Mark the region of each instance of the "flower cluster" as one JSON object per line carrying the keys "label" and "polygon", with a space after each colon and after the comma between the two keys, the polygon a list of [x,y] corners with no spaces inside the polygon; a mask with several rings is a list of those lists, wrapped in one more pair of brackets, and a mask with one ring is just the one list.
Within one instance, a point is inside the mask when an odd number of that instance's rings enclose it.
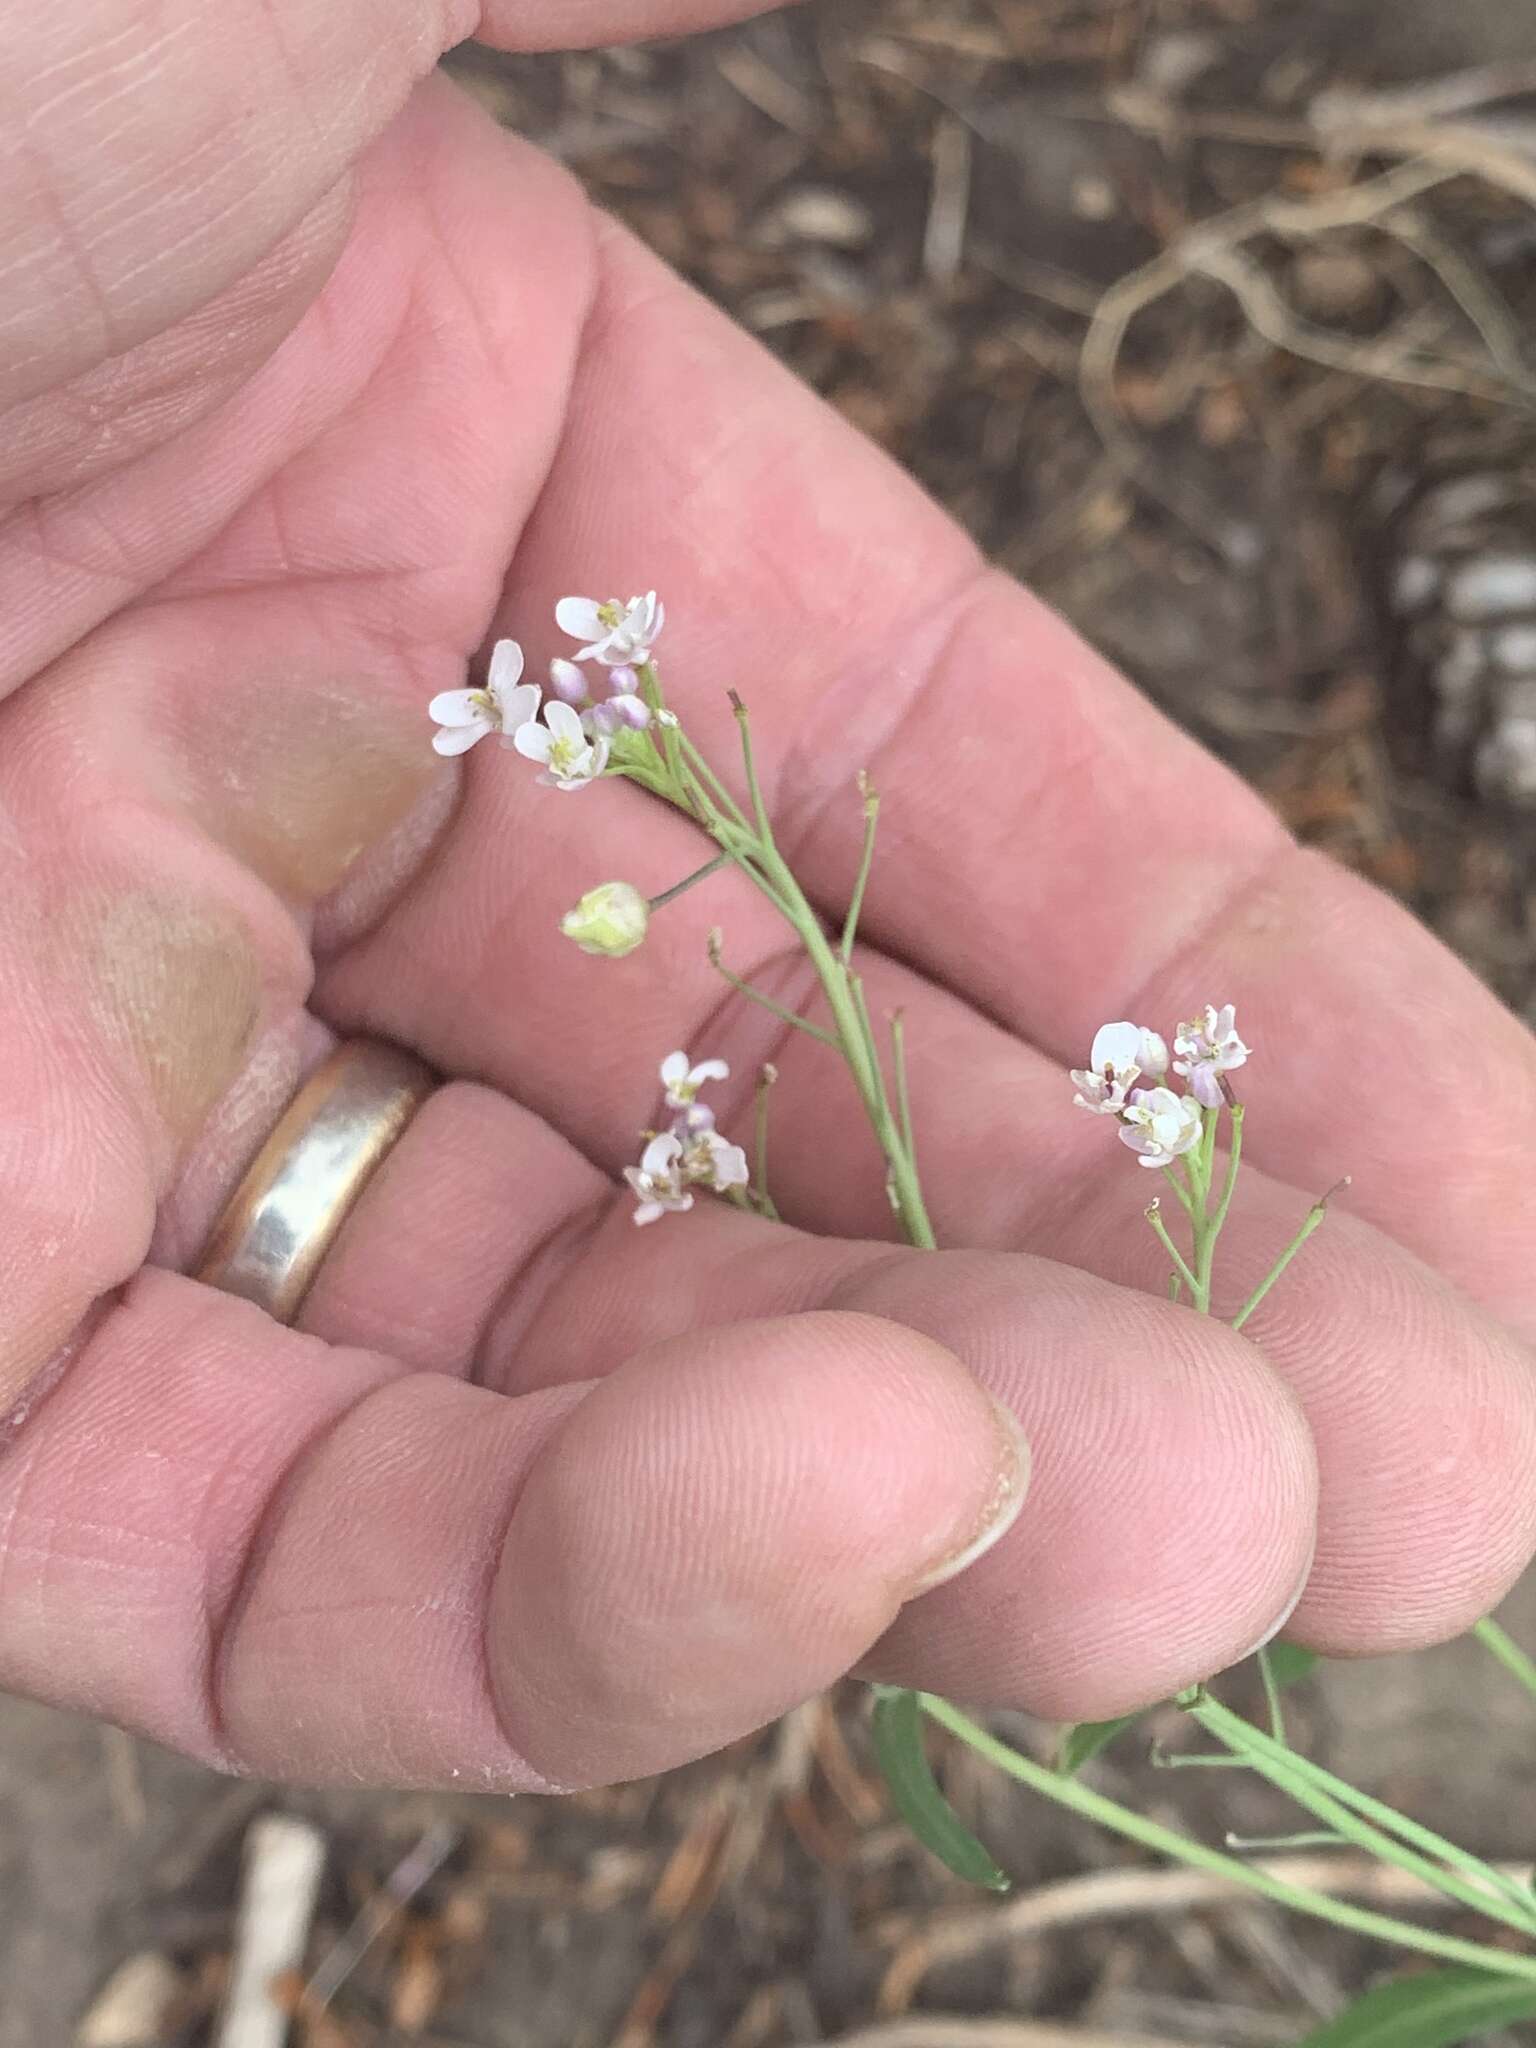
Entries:
{"label": "flower cluster", "polygon": [[[1142,1166],[1165,1168],[1200,1142],[1204,1127],[1204,1111],[1217,1109],[1230,1097],[1224,1076],[1245,1064],[1250,1052],[1236,1032],[1234,1005],[1206,1006],[1194,1021],[1180,1024],[1174,1037],[1172,1059],[1166,1041],[1156,1032],[1125,1020],[1106,1024],[1095,1034],[1087,1070],[1072,1070],[1076,1104],[1094,1114],[1115,1117],[1122,1141],[1138,1154]],[[1166,1084],[1170,1072],[1187,1083],[1185,1094]]]}
{"label": "flower cluster", "polygon": [[[539,685],[522,682],[525,655],[518,641],[507,639],[495,643],[484,688],[447,691],[433,697],[427,710],[440,729],[433,735],[434,750],[445,756],[462,754],[492,732],[540,767],[539,781],[564,791],[584,788],[607,769],[615,736],[624,731],[643,731],[653,715],[642,693],[638,667],[650,661],[652,648],[664,621],[664,607],[654,591],[624,602],[580,597],[563,597],[556,606],[556,624],[582,643],[574,661],[558,657],[550,662],[548,701]],[[581,662],[597,663],[604,678],[603,691],[594,694]]]}
{"label": "flower cluster", "polygon": [[749,1174],[745,1151],[725,1141],[716,1130],[714,1113],[698,1096],[705,1082],[729,1078],[729,1066],[718,1057],[695,1063],[681,1050],[670,1053],[659,1067],[667,1108],[674,1113],[668,1129],[649,1134],[639,1165],[624,1168],[624,1176],[638,1200],[633,1220],[638,1226],[652,1223],[667,1213],[685,1211],[693,1206],[695,1190],[701,1187],[721,1193],[748,1185]]}

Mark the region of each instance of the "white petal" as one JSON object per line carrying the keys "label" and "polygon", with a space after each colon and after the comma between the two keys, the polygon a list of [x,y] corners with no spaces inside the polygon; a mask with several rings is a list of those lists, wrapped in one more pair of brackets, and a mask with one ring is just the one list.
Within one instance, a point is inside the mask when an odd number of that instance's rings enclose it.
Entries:
{"label": "white petal", "polygon": [[547,764],[553,742],[552,736],[546,728],[530,721],[519,727],[513,736],[513,745],[524,757],[542,764]]}
{"label": "white petal", "polygon": [[666,1176],[682,1152],[682,1142],[671,1132],[658,1135],[649,1141],[642,1156],[641,1171],[654,1178]]}
{"label": "white petal", "polygon": [[666,1212],[659,1202],[652,1200],[642,1202],[633,1213],[633,1223],[638,1226],[648,1225],[662,1218]]}
{"label": "white petal", "polygon": [[707,1080],[729,1078],[730,1069],[728,1063],[718,1058],[711,1058],[699,1063],[691,1068],[688,1078],[696,1086]]}
{"label": "white petal", "polygon": [[480,700],[480,692],[466,688],[439,693],[434,696],[427,707],[428,715],[436,722],[443,725],[456,726],[473,723],[487,723]]}
{"label": "white petal", "polygon": [[663,1085],[670,1088],[678,1082],[688,1079],[690,1071],[690,1061],[686,1051],[678,1050],[668,1054],[661,1063],[659,1074]]}
{"label": "white petal", "polygon": [[520,644],[514,639],[498,640],[494,647],[488,668],[487,687],[493,695],[499,697],[518,683],[524,669],[524,655]]}
{"label": "white petal", "polygon": [[587,597],[569,596],[559,599],[555,608],[556,622],[561,631],[578,640],[590,640],[602,638],[607,631],[600,616],[598,601]]}
{"label": "white petal", "polygon": [[1143,1028],[1137,1062],[1143,1073],[1155,1080],[1160,1080],[1167,1070],[1169,1057],[1166,1043],[1158,1033]]}
{"label": "white petal", "polygon": [[454,756],[464,753],[492,729],[486,721],[476,725],[460,725],[441,728],[433,736],[432,744],[435,751],[441,756]]}
{"label": "white petal", "polygon": [[1106,1024],[1096,1033],[1090,1054],[1089,1067],[1101,1074],[1108,1065],[1117,1071],[1137,1065],[1142,1039],[1141,1028],[1127,1021]]}
{"label": "white petal", "polygon": [[544,708],[544,720],[551,733],[562,740],[581,741],[585,736],[580,715],[575,708],[559,699],[553,699]]}
{"label": "white petal", "polygon": [[741,1147],[715,1140],[710,1149],[714,1171],[714,1185],[719,1189],[747,1185],[750,1178],[745,1152]]}
{"label": "white petal", "polygon": [[595,779],[603,773],[609,758],[611,743],[607,737],[600,737],[591,749],[589,760],[583,764],[584,775],[590,779]]}
{"label": "white petal", "polygon": [[498,707],[501,713],[504,733],[515,733],[519,727],[534,720],[537,715],[542,692],[537,684],[529,683],[520,685],[498,695]]}

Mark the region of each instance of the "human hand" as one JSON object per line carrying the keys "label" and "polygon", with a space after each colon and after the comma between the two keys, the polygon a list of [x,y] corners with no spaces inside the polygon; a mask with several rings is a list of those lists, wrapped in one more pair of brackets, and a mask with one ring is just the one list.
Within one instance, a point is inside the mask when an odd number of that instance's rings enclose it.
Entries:
{"label": "human hand", "polygon": [[[0,773],[0,1409],[0,1683],[111,1716],[215,1762],[280,1774],[504,1787],[583,1783],[661,1768],[741,1734],[850,1667],[1075,1717],[1143,1703],[1241,1656],[1301,1597],[1293,1632],[1341,1654],[1410,1646],[1458,1630],[1500,1596],[1536,1542],[1536,1257],[1525,1181],[1536,1062],[1532,1039],[1398,908],[1289,841],[1265,809],[973,550],[913,486],[429,66],[476,22],[469,8],[273,1],[210,12],[93,0],[55,21],[11,5],[12,170],[0,191],[5,272]],[[554,799],[482,749],[459,769],[433,759],[424,707],[494,627],[531,639],[560,590],[644,585],[668,596],[668,684],[702,733],[741,689],[797,871],[835,907],[857,858],[856,766],[882,787],[884,847],[863,915],[872,1001],[905,1008],[926,1188],[946,1253],[891,1248],[876,1166],[837,1064],[721,1001],[688,901],[621,967],[583,959],[553,929],[581,889],[616,874],[660,890],[693,862],[686,827],[625,786]],[[1159,1021],[1230,997],[1259,1055],[1243,1073],[1252,1171],[1223,1248],[1233,1286],[1260,1272],[1317,1191],[1350,1170],[1352,1196],[1241,1338],[1163,1302],[1139,1172],[1071,1103],[1063,1073],[1107,1016]],[[395,1147],[323,1268],[298,1333],[178,1274],[305,1065],[359,1031],[413,1046],[449,1078]],[[676,1044],[729,1055],[739,1081],[773,1050],[775,1193],[794,1229],[717,1208],[636,1233],[612,1177],[655,1107],[655,1062]],[[725,7],[490,4],[477,30],[510,47],[686,27]],[[996,1503],[1005,1445],[984,1385],[1019,1419],[1034,1454],[1031,1491],[1005,1540],[941,1591],[910,1597]],[[727,879],[705,885],[737,965],[773,982],[778,934]]]}

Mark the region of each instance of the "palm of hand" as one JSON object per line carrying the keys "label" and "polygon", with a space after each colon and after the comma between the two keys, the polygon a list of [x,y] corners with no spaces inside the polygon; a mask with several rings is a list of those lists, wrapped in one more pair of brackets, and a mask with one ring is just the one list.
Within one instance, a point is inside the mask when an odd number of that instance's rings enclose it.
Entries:
{"label": "palm of hand", "polygon": [[[0,1680],[116,1716],[202,1754],[281,1772],[560,1783],[659,1767],[749,1728],[853,1663],[1069,1715],[1123,1708],[1241,1654],[1312,1572],[1296,1626],[1319,1647],[1369,1651],[1447,1633],[1494,1600],[1531,1549],[1536,1289],[1519,1145],[1536,1100],[1533,1044],[1412,924],[1357,883],[1292,850],[1271,820],[1022,594],[979,571],[964,540],[911,488],[584,203],[569,182],[433,82],[363,160],[348,245],[319,299],[274,349],[283,274],[294,310],[332,230],[322,217],[204,315],[105,393],[117,433],[86,442],[78,384],[28,400],[42,421],[0,562],[17,595],[0,761],[5,897],[0,1393],[18,1409],[0,1480]],[[871,999],[907,1011],[925,1175],[942,1241],[993,1250],[893,1257],[882,1195],[844,1076],[754,1012],[724,1009],[698,940],[718,918],[738,966],[798,994],[772,922],[725,879],[666,917],[622,969],[588,962],[553,936],[560,912],[589,884],[621,874],[654,892],[696,863],[688,827],[624,787],[556,797],[487,747],[461,772],[433,762],[423,709],[495,623],[532,643],[564,587],[664,590],[671,695],[715,759],[727,759],[726,685],[752,700],[777,816],[806,883],[834,907],[857,853],[853,769],[873,768],[890,825],[866,911]],[[1106,1015],[1172,1016],[1232,995],[1261,1051],[1246,1089],[1254,1173],[1231,1237],[1234,1299],[1295,1225],[1307,1195],[1352,1169],[1358,1217],[1339,1217],[1242,1341],[1163,1305],[1137,1170],[1070,1108],[1061,1072]],[[328,1035],[366,1030],[415,1047],[452,1079],[412,1126],[329,1260],[298,1335],[176,1276],[241,1163]],[[677,1044],[780,1063],[774,1194],[804,1236],[721,1209],[636,1234],[611,1179],[655,1109],[654,1062]],[[986,1465],[975,1395],[937,1347],[956,1353],[1025,1423],[1037,1476],[1021,1522],[982,1566],[897,1614]]]}

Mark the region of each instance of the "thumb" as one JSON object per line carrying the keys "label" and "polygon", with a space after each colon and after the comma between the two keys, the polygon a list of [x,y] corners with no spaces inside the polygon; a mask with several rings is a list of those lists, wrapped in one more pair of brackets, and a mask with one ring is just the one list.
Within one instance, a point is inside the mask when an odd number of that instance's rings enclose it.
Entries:
{"label": "thumb", "polygon": [[721,1746],[818,1691],[864,1656],[910,1597],[956,1572],[1005,1532],[1022,1503],[1026,1459],[1013,1426],[946,1348],[877,1315],[817,1311],[671,1338],[645,1349],[607,1378],[511,1397],[276,1326],[252,1306],[168,1274],[146,1271],[102,1318],[0,1464],[0,1683],[109,1716],[225,1766],[315,1782],[449,1784],[510,1791],[605,1782],[660,1770]]}
{"label": "thumb", "polygon": [[518,0],[329,0],[238,0],[214,10],[190,2],[146,9],[138,0],[91,0],[57,11],[0,0],[0,28],[14,104],[30,109],[25,156],[0,187],[0,264],[11,282],[0,368],[0,407],[10,407],[136,349],[266,266],[257,288],[225,305],[207,331],[185,338],[188,352],[228,354],[218,322],[237,328],[240,352],[253,346],[252,327],[273,346],[271,301],[291,320],[334,261],[343,217],[331,200],[345,174],[448,48],[476,34],[505,48],[540,49],[678,32],[750,14],[760,0],[570,0],[555,6]]}
{"label": "thumb", "polygon": [[885,1631],[904,1602],[962,1571],[1007,1532],[1024,1501],[1029,1457],[1017,1428],[949,1351],[909,1329],[870,1315],[820,1312],[737,1325],[670,1340],[644,1352],[589,1394],[532,1472],[511,1520],[491,1600],[491,1670],[505,1728],[540,1773],[564,1787],[651,1773],[714,1749],[767,1721],[845,1673]]}

